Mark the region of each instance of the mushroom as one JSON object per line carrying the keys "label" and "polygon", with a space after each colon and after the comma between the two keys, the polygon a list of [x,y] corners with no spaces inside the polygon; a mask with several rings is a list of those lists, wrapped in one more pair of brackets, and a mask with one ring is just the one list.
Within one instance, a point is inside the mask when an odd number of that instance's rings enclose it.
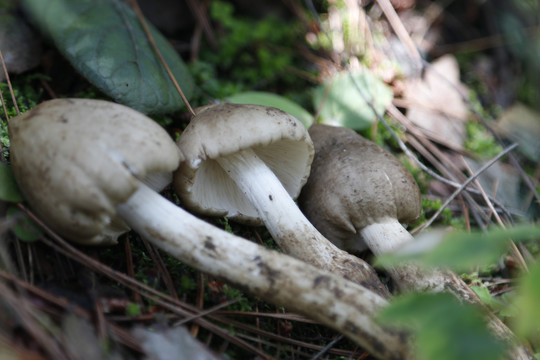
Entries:
{"label": "mushroom", "polygon": [[349,129],[318,124],[312,126],[309,131],[315,147],[315,154],[310,176],[300,195],[299,204],[307,218],[330,240],[340,248],[355,252],[368,248],[377,255],[392,251],[404,244],[414,240],[401,224],[415,221],[421,213],[421,195],[415,180],[405,167],[392,154]]}
{"label": "mushroom", "polygon": [[[376,255],[384,254],[415,240],[400,223],[413,221],[420,215],[421,209],[420,191],[414,179],[405,167],[390,153],[350,129],[316,124],[310,128],[309,133],[314,143],[315,153],[310,176],[299,197],[298,201],[307,218],[331,241],[340,247],[353,251],[357,251],[367,247]],[[483,305],[478,297],[459,276],[450,271],[437,269],[424,271],[410,263],[386,270],[402,290],[430,291],[434,292],[447,291],[463,301]],[[494,314],[489,315],[489,325],[500,338],[516,340],[511,332]],[[523,348],[515,349],[515,359],[530,359],[528,351]]]}
{"label": "mushroom", "polygon": [[68,239],[82,243],[111,243],[114,239],[101,235],[110,225],[121,221],[161,248],[185,263],[209,274],[220,277],[267,301],[287,307],[340,331],[381,359],[411,359],[408,343],[403,333],[383,328],[374,321],[373,314],[387,304],[386,300],[363,287],[286,255],[270,250],[217,228],[193,216],[153,191],[146,183],[165,184],[182,159],[182,155],[168,134],[147,117],[124,106],[103,101],[78,99],[59,99],[45,102],[8,122],[11,145],[10,152],[13,172],[23,194],[32,208],[49,226]]}
{"label": "mushroom", "polygon": [[186,159],[180,166],[174,177],[175,188],[184,206],[196,212],[216,216],[226,216],[232,219],[253,224],[264,223],[275,241],[284,252],[323,269],[328,270],[369,288],[384,296],[389,296],[388,291],[378,278],[373,268],[364,261],[339,249],[321,235],[303,215],[294,201],[308,176],[313,155],[313,146],[307,131],[301,123],[291,115],[274,108],[256,105],[216,104],[199,109],[177,142]]}

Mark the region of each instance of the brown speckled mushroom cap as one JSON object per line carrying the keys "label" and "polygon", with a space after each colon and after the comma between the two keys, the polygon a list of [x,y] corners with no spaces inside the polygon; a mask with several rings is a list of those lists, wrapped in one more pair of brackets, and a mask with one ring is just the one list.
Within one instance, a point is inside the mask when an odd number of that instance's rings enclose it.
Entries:
{"label": "brown speckled mushroom cap", "polygon": [[392,218],[404,223],[412,222],[419,217],[421,210],[421,200],[419,188],[409,171],[390,153],[349,129],[316,124],[308,130],[315,146],[315,153],[310,176],[299,198],[299,204],[306,216],[324,236],[341,248],[353,250],[358,250],[363,248],[357,235],[366,226]]}
{"label": "brown speckled mushroom cap", "polygon": [[[105,101],[82,99],[58,99],[44,102],[33,109],[11,120],[9,126],[11,163],[14,174],[21,191],[31,207],[46,224],[59,234],[73,241],[86,244],[104,244],[116,242],[116,237],[129,228],[116,217],[115,206],[127,200],[137,188],[138,179],[159,178],[156,174],[164,174],[163,181],[177,168],[181,158],[181,153],[167,133],[156,123],[144,115],[125,106]],[[154,187],[162,187],[167,184],[161,183]]]}
{"label": "brown speckled mushroom cap", "polygon": [[301,123],[291,115],[274,108],[255,105],[218,104],[205,107],[198,111],[184,131],[177,143],[186,159],[175,174],[174,181],[175,188],[184,206],[200,213],[218,216],[227,216],[236,220],[254,224],[261,224],[257,211],[215,159],[219,157],[226,156],[245,149],[252,149],[274,173],[292,198],[296,198],[307,179],[313,154],[313,146],[307,131]]}

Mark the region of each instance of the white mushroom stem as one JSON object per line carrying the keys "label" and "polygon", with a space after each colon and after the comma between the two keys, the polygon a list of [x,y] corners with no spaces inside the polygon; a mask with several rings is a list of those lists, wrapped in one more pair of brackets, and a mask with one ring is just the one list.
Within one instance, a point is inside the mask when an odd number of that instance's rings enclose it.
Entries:
{"label": "white mushroom stem", "polygon": [[361,234],[365,243],[375,255],[379,255],[391,252],[408,243],[410,243],[415,240],[406,229],[394,218],[379,219],[378,222],[367,226],[361,230]]}
{"label": "white mushroom stem", "polygon": [[117,212],[128,225],[144,237],[183,262],[206,273],[223,278],[239,286],[248,292],[267,301],[284,306],[340,331],[381,359],[410,359],[406,337],[403,333],[388,330],[375,323],[373,316],[377,311],[387,304],[386,300],[363,287],[286,255],[265,248],[247,240],[221,230],[197,218],[170,202],[141,183],[139,189],[124,203],[117,206]]}
{"label": "white mushroom stem", "polygon": [[[415,265],[409,264],[405,264],[395,268],[387,269],[388,273],[394,280],[397,286],[402,290],[440,292],[446,289],[454,293],[463,300],[470,302],[470,289],[462,280],[458,283],[454,277],[450,277],[446,272],[436,270],[428,271],[423,271]],[[367,226],[360,231],[362,239],[369,249],[376,255],[382,255],[396,250],[406,244],[415,241],[412,236],[395,218],[387,217],[389,218],[379,219],[377,222]]]}
{"label": "white mushroom stem", "polygon": [[[393,268],[386,269],[400,289],[405,291],[432,292],[436,293],[446,291],[452,294],[460,300],[468,303],[485,306],[473,290],[457,275],[451,271],[447,271],[436,269],[422,269],[413,264],[406,264]],[[415,240],[408,231],[395,219],[388,218],[363,228],[360,233],[365,243],[375,255],[381,255],[396,250],[401,246]],[[488,325],[497,336],[511,342],[516,342],[515,337],[511,331],[503,322],[490,311],[486,311],[488,319]],[[532,359],[532,355],[523,347],[517,346],[512,349],[511,358],[516,360]]]}
{"label": "white mushroom stem", "polygon": [[[471,303],[482,303],[479,299],[466,283],[453,273],[449,271],[444,271],[436,269],[428,270],[421,269],[413,264],[405,264],[394,268],[386,269],[400,289],[405,291],[410,290],[424,292],[424,291],[435,292],[448,291],[463,301]],[[386,218],[367,226],[360,231],[363,240],[371,251],[376,255],[382,255],[396,250],[400,247],[416,240],[396,219]]]}
{"label": "white mushroom stem", "polygon": [[284,252],[318,267],[340,275],[350,280],[367,287],[384,296],[388,296],[388,291],[380,282],[374,270],[362,260],[338,248],[323,236],[306,218],[276,176],[252,149],[247,149],[233,154],[215,159],[242,191],[251,203],[257,210],[259,216],[276,242]]}

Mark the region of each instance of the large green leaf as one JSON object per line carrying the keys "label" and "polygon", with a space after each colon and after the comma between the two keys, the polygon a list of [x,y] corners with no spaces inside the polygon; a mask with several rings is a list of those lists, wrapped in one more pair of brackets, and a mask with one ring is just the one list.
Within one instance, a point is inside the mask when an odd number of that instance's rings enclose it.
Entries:
{"label": "large green leaf", "polygon": [[502,359],[508,344],[501,341],[486,328],[483,310],[469,304],[462,304],[450,294],[409,294],[395,300],[378,314],[378,320],[387,325],[408,328],[414,332],[418,358],[424,360],[432,359],[443,360],[491,360]]}
{"label": "large green leaf", "polygon": [[23,201],[22,196],[19,191],[10,168],[9,166],[1,162],[0,163],[0,200],[11,202],[18,202]]}
{"label": "large green leaf", "polygon": [[[127,105],[144,113],[165,113],[179,110],[183,103],[170,78],[151,47],[136,15],[132,9],[120,0],[22,0],[23,7],[40,29],[53,40],[55,44],[65,57],[93,84],[116,101]],[[193,90],[193,81],[184,63],[167,41],[158,31],[149,24],[153,36],[159,49],[185,94],[189,99]]]}
{"label": "large green leaf", "polygon": [[518,295],[515,304],[518,309],[516,322],[515,324],[516,332],[521,336],[530,338],[540,342],[540,306],[538,306],[540,299],[540,264],[536,264],[531,267],[529,273],[524,275],[520,281],[520,285],[518,288]]}
{"label": "large green leaf", "polygon": [[496,263],[499,258],[508,248],[510,239],[517,241],[524,241],[540,237],[540,226],[531,224],[522,224],[506,230],[498,228],[485,233],[478,231],[468,232],[456,231],[444,236],[435,236],[431,242],[425,246],[419,246],[418,242],[406,245],[393,254],[388,254],[378,257],[376,261],[377,265],[385,267],[396,265],[402,262],[414,262],[422,266],[433,267],[447,267],[459,271],[466,271],[478,266],[487,266]]}
{"label": "large green leaf", "polygon": [[309,128],[313,122],[313,117],[309,112],[299,105],[292,101],[282,96],[268,92],[256,91],[249,91],[247,92],[237,93],[226,98],[225,101],[238,104],[245,104],[262,105],[276,108],[286,112],[292,115],[302,122],[306,128]]}
{"label": "large green leaf", "polygon": [[378,115],[383,115],[387,106],[391,103],[393,96],[392,90],[370,72],[366,68],[364,71],[355,73],[343,72],[337,74],[333,77],[328,79],[324,84],[316,88],[313,94],[313,102],[315,109],[320,109],[320,123],[345,127],[357,130],[361,130],[367,128],[376,119],[376,115],[370,105],[371,103]]}

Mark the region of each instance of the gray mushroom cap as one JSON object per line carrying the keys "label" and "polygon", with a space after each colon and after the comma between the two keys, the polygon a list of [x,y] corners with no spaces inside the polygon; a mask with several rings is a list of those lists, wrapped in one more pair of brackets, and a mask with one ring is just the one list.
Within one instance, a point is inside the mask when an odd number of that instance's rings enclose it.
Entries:
{"label": "gray mushroom cap", "polygon": [[262,223],[255,208],[247,199],[235,183],[215,160],[219,157],[230,155],[244,149],[252,149],[274,173],[292,198],[296,198],[308,177],[313,156],[313,145],[305,128],[296,118],[278,109],[255,105],[217,104],[199,108],[177,143],[186,159],[180,166],[174,177],[175,190],[185,206],[196,212],[217,216],[226,216],[245,223],[261,225]]}
{"label": "gray mushroom cap", "polygon": [[11,120],[9,124],[9,132],[11,144],[10,151],[13,172],[24,197],[42,220],[59,234],[73,241],[88,244],[100,244],[115,243],[117,235],[128,230],[127,225],[116,217],[115,206],[127,200],[138,187],[138,179],[159,179],[157,183],[149,185],[156,189],[164,187],[181,160],[181,153],[167,133],[155,122],[143,115],[125,106],[104,101],[81,99],[58,99],[44,102],[33,109]]}
{"label": "gray mushroom cap", "polygon": [[299,198],[299,204],[306,216],[322,234],[339,247],[344,249],[359,250],[363,248],[358,233],[367,226],[392,218],[404,223],[412,222],[419,217],[421,210],[421,198],[419,189],[412,175],[392,154],[349,129],[316,124],[308,130],[316,149],[310,176]]}

